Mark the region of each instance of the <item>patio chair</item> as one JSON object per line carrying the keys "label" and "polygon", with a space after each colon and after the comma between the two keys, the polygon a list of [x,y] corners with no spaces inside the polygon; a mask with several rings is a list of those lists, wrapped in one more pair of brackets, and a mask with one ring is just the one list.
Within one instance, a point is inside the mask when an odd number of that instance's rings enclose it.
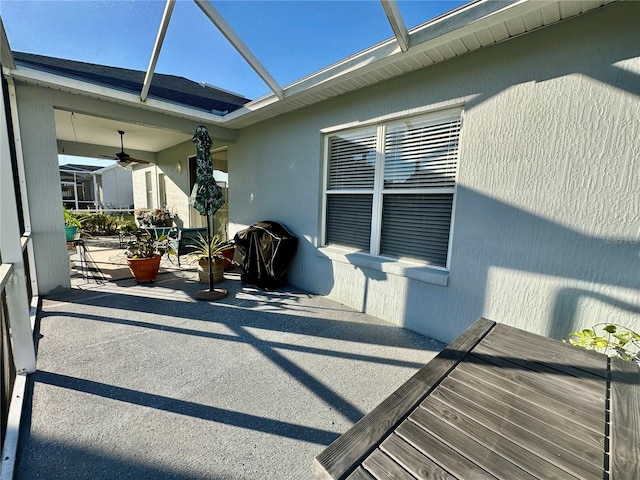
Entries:
{"label": "patio chair", "polygon": [[200,227],[196,228],[177,228],[168,233],[168,239],[169,245],[177,257],[177,265],[180,266],[180,256],[192,253],[197,249],[196,242],[199,236],[206,237],[206,227]]}

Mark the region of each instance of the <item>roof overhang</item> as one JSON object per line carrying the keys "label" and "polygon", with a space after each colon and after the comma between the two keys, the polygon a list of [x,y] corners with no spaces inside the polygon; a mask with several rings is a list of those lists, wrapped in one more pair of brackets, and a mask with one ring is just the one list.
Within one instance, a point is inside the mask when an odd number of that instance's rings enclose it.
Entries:
{"label": "roof overhang", "polygon": [[569,2],[558,0],[478,0],[408,31],[408,48],[405,52],[396,37],[390,39],[284,87],[282,96],[273,93],[251,102],[231,113],[220,116],[179,105],[150,98],[143,102],[138,95],[21,66],[3,67],[6,75],[16,80],[189,119],[234,129],[238,129],[354,91],[505,41],[588,12],[620,0],[588,0]]}
{"label": "roof overhang", "polygon": [[283,100],[272,94],[248,103],[243,107],[223,117],[223,125],[232,128],[240,128],[350,92],[400,76],[514,38],[602,7],[620,0],[607,0],[566,2],[561,0],[481,0],[466,5],[408,31],[408,50],[403,52],[401,45],[395,37],[350,57],[285,87]]}

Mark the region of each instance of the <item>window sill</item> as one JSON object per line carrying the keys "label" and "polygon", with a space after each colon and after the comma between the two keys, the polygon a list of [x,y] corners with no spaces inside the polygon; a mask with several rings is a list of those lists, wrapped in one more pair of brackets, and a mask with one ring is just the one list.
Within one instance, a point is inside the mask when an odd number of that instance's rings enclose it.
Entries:
{"label": "window sill", "polygon": [[440,286],[447,286],[449,273],[445,270],[427,266],[422,264],[396,260],[372,256],[361,252],[335,247],[318,247],[317,252],[318,256],[338,262],[375,270],[432,284]]}

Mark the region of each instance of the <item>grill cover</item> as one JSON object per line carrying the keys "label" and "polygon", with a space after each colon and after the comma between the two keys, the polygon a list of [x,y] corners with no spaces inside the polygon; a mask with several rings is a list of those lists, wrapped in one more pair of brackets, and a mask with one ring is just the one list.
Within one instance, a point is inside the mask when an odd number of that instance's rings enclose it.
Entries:
{"label": "grill cover", "polygon": [[287,269],[297,250],[297,238],[293,235],[280,223],[273,221],[261,221],[237,233],[234,238],[237,249],[242,257],[242,270],[241,281],[266,290],[272,290],[287,284],[286,275]]}

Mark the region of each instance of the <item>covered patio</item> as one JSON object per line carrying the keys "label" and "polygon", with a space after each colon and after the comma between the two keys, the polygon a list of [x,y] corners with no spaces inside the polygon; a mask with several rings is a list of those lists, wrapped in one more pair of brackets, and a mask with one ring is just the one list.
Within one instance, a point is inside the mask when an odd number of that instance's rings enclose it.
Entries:
{"label": "covered patio", "polygon": [[392,392],[443,348],[442,344],[412,332],[401,329],[328,300],[293,289],[267,293],[241,283],[237,274],[227,273],[228,298],[218,303],[197,302],[192,296],[200,287],[188,271],[161,274],[154,284],[136,285],[132,279],[100,284],[77,279],[72,290],[44,299],[36,327],[38,370],[29,379],[15,478],[115,478],[248,479],[263,478],[296,479],[312,478],[312,458]]}
{"label": "covered patio", "polygon": [[[279,85],[206,1],[194,2],[272,91],[254,100],[236,97],[231,109],[176,99],[187,87],[177,85],[164,96],[154,87],[169,75],[154,72],[174,2],[168,0],[147,70],[131,71],[131,88],[124,88],[125,68],[107,67],[119,82],[98,81],[95,63],[84,77],[77,62],[27,53],[13,52],[0,21],[1,90],[0,189],[0,315],[3,347],[2,404],[2,478],[312,479],[312,460],[423,366],[445,346],[420,334],[450,342],[480,316],[557,341],[573,331],[604,321],[639,330],[640,244],[637,209],[640,56],[636,24],[640,3],[614,0],[581,1],[479,0],[408,30],[393,0],[381,0],[393,37],[288,85]],[[150,286],[123,279],[107,282],[69,281],[69,262],[63,234],[58,155],[127,157],[138,184],[135,208],[175,202],[183,227],[191,225],[188,197],[192,190],[193,130],[206,125],[228,168],[230,234],[263,220],[282,221],[301,241],[288,274],[292,288],[273,292],[256,291],[231,274],[225,284],[230,296],[219,303],[199,303],[192,296],[200,288],[190,272],[167,270]],[[330,185],[332,153],[339,168],[356,171],[358,188]],[[447,126],[447,176],[438,174],[439,156],[430,151],[443,125]],[[624,392],[637,434],[637,377]],[[342,137],[356,144],[355,154],[336,154]],[[386,166],[395,163],[410,174],[392,176],[387,190]],[[415,146],[421,158],[412,158],[414,134],[435,127]],[[416,240],[418,256],[404,249],[405,232]],[[422,253],[436,245],[441,257],[435,262]],[[213,87],[185,79],[201,95]],[[638,471],[636,450],[629,470]],[[73,75],[60,69],[74,62]]]}

